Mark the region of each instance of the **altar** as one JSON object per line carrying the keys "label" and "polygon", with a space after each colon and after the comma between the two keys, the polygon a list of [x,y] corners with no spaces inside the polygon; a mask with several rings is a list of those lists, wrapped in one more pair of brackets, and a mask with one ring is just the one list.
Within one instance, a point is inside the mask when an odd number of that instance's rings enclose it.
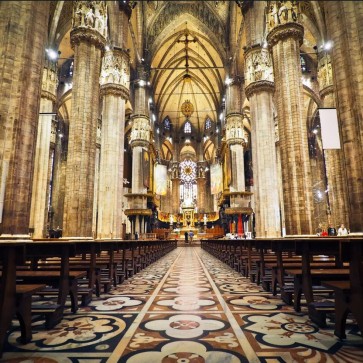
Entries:
{"label": "altar", "polygon": [[195,226],[194,218],[195,216],[195,209],[190,207],[184,207],[186,208],[182,208],[182,223],[183,223],[182,227],[185,228],[190,228]]}

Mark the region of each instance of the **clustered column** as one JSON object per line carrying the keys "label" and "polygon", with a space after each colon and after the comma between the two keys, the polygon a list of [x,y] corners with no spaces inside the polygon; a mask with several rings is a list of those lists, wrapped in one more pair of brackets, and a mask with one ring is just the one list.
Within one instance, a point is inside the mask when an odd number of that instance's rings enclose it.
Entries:
{"label": "clustered column", "polygon": [[71,117],[69,129],[69,136],[66,181],[66,187],[63,230],[63,236],[70,237],[94,237],[94,232],[92,226],[94,198],[96,143],[97,122],[99,115],[99,82],[102,54],[106,42],[107,16],[106,6],[103,1],[93,1],[89,2],[77,1],[74,6],[73,28],[70,35],[72,46],[74,50],[74,68]]}
{"label": "clustered column", "polygon": [[98,203],[97,238],[122,238],[122,200],[123,190],[124,144],[125,116],[125,103],[129,96],[129,56],[127,52],[121,49],[114,48],[106,53],[103,60],[100,82],[103,100],[101,150]]}
{"label": "clustered column", "polygon": [[172,192],[172,214],[177,215],[180,213],[180,182],[179,163],[177,162],[172,162],[171,168],[171,172]]}
{"label": "clustered column", "polygon": [[135,108],[134,115],[132,119],[132,127],[130,141],[132,149],[132,194],[128,195],[130,202],[130,210],[126,211],[128,215],[137,216],[135,220],[130,218],[132,226],[132,231],[143,233],[146,231],[146,218],[152,214],[151,210],[147,209],[147,191],[149,180],[149,166],[150,160],[149,149],[151,132],[150,121],[148,114],[147,103],[147,96],[145,86],[145,71],[141,65],[138,70],[140,80],[135,86]]}
{"label": "clustered column", "polygon": [[204,214],[206,210],[206,199],[207,189],[206,187],[205,162],[198,162],[197,165],[197,183],[198,197],[197,195],[198,201],[197,200],[198,207],[198,211],[199,215]]}
{"label": "clustered column", "polygon": [[268,15],[268,21],[269,32],[267,38],[269,46],[272,51],[275,86],[275,96],[277,108],[282,171],[286,229],[287,235],[306,234],[312,234],[312,221],[313,201],[312,197],[310,164],[308,150],[306,123],[303,116],[303,89],[301,79],[300,56],[300,46],[303,40],[304,29],[298,22],[298,8],[294,5],[278,17],[279,11],[285,2],[271,2]]}
{"label": "clustered column", "polygon": [[252,143],[253,167],[255,206],[254,210],[256,218],[256,235],[259,237],[277,237],[281,235],[279,198],[275,138],[273,108],[273,96],[274,90],[272,61],[267,49],[265,49],[258,45],[249,49],[245,54],[246,63],[246,87],[245,91],[250,103],[252,133],[251,137]]}
{"label": "clustered column", "polygon": [[241,83],[239,79],[234,78],[229,86],[227,94],[226,135],[226,141],[229,147],[230,157],[231,165],[227,166],[227,168],[231,168],[231,173],[232,173],[229,187],[231,192],[237,192],[245,191],[244,153],[245,142],[244,133],[243,116],[240,111],[240,91]]}
{"label": "clustered column", "polygon": [[43,68],[49,13],[49,2],[40,2],[34,1],[18,2],[2,2],[0,16],[1,59],[0,68],[0,173],[0,227],[2,235],[28,236],[29,232],[30,211],[32,187],[32,180],[35,156],[36,134],[41,91],[40,87]]}
{"label": "clustered column", "polygon": [[351,231],[357,232],[363,230],[363,190],[362,186],[363,174],[363,137],[362,132],[363,116],[362,112],[363,106],[363,84],[362,80],[363,68],[363,56],[362,52],[363,36],[362,24],[363,14],[363,7],[361,2],[345,1],[326,1],[324,4],[328,34],[333,44],[331,55],[333,74],[333,85],[336,97],[336,104],[339,118],[343,153],[349,201],[349,226]]}
{"label": "clustered column", "polygon": [[[328,184],[328,191],[330,211],[331,213],[330,222],[335,226],[343,222],[346,226],[349,226],[349,219],[347,207],[347,200],[345,179],[342,158],[342,150],[328,149],[323,151],[325,156],[325,161]],[[320,89],[320,95],[323,102],[323,107],[328,108],[335,108],[335,100],[333,84],[333,75],[330,55],[327,53],[323,53],[319,60],[318,69],[318,77]]]}
{"label": "clustered column", "polygon": [[33,238],[40,238],[45,237],[46,231],[46,226],[45,224],[47,212],[47,202],[49,179],[49,164],[50,146],[52,126],[52,116],[51,114],[54,110],[54,104],[56,100],[56,88],[58,82],[56,64],[47,59],[43,71],[41,97],[36,146],[34,172],[32,194],[30,221],[29,227],[34,229]]}

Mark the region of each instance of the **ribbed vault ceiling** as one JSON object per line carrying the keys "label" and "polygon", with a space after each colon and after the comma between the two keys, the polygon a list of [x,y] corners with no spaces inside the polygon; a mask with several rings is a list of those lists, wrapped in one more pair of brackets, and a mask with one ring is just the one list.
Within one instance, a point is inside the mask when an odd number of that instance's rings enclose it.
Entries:
{"label": "ribbed vault ceiling", "polygon": [[154,101],[158,114],[159,122],[168,116],[174,126],[174,130],[182,126],[186,120],[186,116],[182,112],[182,106],[185,101],[189,100],[192,104],[194,110],[189,119],[194,127],[198,132],[203,130],[205,120],[208,116],[212,121],[217,121],[218,109],[223,91],[225,76],[224,66],[220,56],[208,37],[202,33],[196,24],[189,22],[180,25],[170,34],[166,37],[154,54],[151,65],[151,81],[154,91]]}

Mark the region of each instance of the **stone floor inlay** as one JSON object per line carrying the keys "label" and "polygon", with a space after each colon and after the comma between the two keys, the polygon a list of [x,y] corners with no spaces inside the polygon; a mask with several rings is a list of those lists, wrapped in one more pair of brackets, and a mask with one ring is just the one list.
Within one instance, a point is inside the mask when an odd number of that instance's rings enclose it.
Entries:
{"label": "stone floor inlay", "polygon": [[348,363],[363,362],[363,341],[358,329],[347,321],[347,339],[343,341],[334,336],[334,325],[330,321],[327,328],[321,329],[310,321],[303,304],[301,313],[296,313],[292,307],[283,303],[279,296],[273,296],[200,248],[200,246],[178,248],[115,288],[109,293],[94,299],[88,306],[80,308],[76,315],[68,310],[62,322],[52,329],[45,330],[42,320],[33,321],[33,340],[27,344],[21,344],[19,326],[15,323],[8,335],[2,362],[17,363],[111,363],[115,362],[136,363],[231,363],[264,362],[268,363],[287,362],[307,362],[312,363],[327,362]]}

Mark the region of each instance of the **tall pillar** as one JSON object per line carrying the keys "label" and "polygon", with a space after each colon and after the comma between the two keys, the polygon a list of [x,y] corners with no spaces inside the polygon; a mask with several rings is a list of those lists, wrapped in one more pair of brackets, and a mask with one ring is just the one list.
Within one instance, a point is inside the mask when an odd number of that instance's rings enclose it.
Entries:
{"label": "tall pillar", "polygon": [[50,146],[52,126],[52,116],[51,114],[54,110],[54,104],[56,100],[56,89],[58,81],[56,64],[47,60],[43,69],[41,98],[38,125],[36,145],[33,182],[30,221],[29,227],[34,229],[33,238],[40,238],[45,237],[46,231],[47,201],[49,180],[49,164]]}
{"label": "tall pillar", "polygon": [[300,46],[303,40],[304,29],[298,22],[298,10],[295,4],[286,12],[278,16],[281,7],[285,6],[285,1],[271,2],[268,15],[268,30],[267,41],[272,52],[275,86],[275,95],[278,117],[278,123],[281,157],[286,230],[288,235],[312,234],[313,201],[312,194],[310,164],[308,150],[306,123],[303,116],[303,89],[301,79],[300,54]]}
{"label": "tall pillar", "polygon": [[177,162],[172,162],[171,169],[172,193],[172,214],[177,215],[180,213],[180,182],[179,167],[179,163]]}
{"label": "tall pillar", "polygon": [[102,128],[101,152],[99,185],[97,238],[122,238],[122,206],[123,184],[124,154],[125,105],[126,100],[129,98],[129,56],[127,52],[118,48],[106,52],[103,61],[100,83],[101,83],[101,93],[103,97]]}
{"label": "tall pillar", "polygon": [[[349,219],[347,199],[347,189],[343,164],[342,149],[329,149],[324,151],[326,171],[328,183],[328,193],[331,216],[330,221],[334,226],[336,226],[342,223],[349,227]],[[333,75],[330,55],[326,53],[319,59],[318,70],[318,77],[320,89],[320,95],[323,102],[323,107],[328,108],[336,108],[333,84]]]}
{"label": "tall pillar", "polygon": [[241,105],[240,92],[241,83],[239,79],[234,78],[228,88],[226,98],[227,105],[226,110],[226,140],[229,147],[230,157],[231,165],[226,167],[231,169],[231,178],[229,187],[231,192],[245,191],[244,153],[244,148],[245,144],[244,133],[243,116],[240,110]]}
{"label": "tall pillar", "polygon": [[197,186],[198,194],[197,199],[198,211],[199,215],[203,214],[207,211],[206,204],[206,198],[207,194],[206,183],[205,166],[205,162],[198,162],[197,165]]}
{"label": "tall pillar", "polygon": [[102,54],[106,42],[107,10],[104,1],[91,1],[86,3],[82,1],[76,1],[74,5],[73,26],[70,36],[72,46],[74,50],[74,68],[72,98],[72,107],[69,131],[65,203],[64,212],[63,237],[92,237],[92,230],[95,174],[96,141],[97,123],[99,115],[99,82]]}
{"label": "tall pillar", "polygon": [[0,20],[1,55],[0,66],[0,196],[0,230],[2,235],[29,236],[29,228],[33,173],[39,108],[41,93],[41,83],[49,15],[49,2],[28,1],[24,2],[11,1],[1,3]]}
{"label": "tall pillar", "polygon": [[351,231],[356,232],[363,230],[363,190],[362,186],[363,174],[363,136],[362,132],[363,116],[363,84],[362,80],[363,68],[363,56],[362,52],[363,36],[362,24],[363,14],[363,7],[361,2],[345,1],[326,1],[324,3],[328,35],[333,44],[331,55],[333,74],[333,85],[336,98],[336,104],[340,126],[343,156],[349,203],[349,226]]}
{"label": "tall pillar", "polygon": [[251,131],[254,187],[256,228],[256,235],[259,237],[278,237],[281,235],[280,228],[280,215],[278,186],[277,169],[276,151],[274,130],[273,97],[274,90],[272,61],[268,51],[258,45],[251,48],[245,53],[246,65],[246,70],[245,81],[246,87],[245,91],[250,103],[251,121],[252,131]]}
{"label": "tall pillar", "polygon": [[245,52],[245,93],[250,102],[251,124],[252,128],[251,133],[254,191],[255,230],[257,237],[279,237],[281,233],[279,193],[274,120],[273,108],[274,85],[272,61],[269,51],[263,47],[265,30],[266,25],[263,21],[265,12],[266,2],[261,1],[257,2],[244,2],[242,8],[243,13],[246,24],[246,40],[247,48]]}
{"label": "tall pillar", "polygon": [[[139,216],[148,216],[152,215],[152,210],[147,208],[147,198],[148,184],[150,179],[149,174],[149,167],[150,159],[149,150],[151,131],[150,120],[148,114],[148,99],[145,87],[146,83],[146,74],[142,66],[139,66],[138,72],[139,74],[139,82],[135,84],[135,108],[134,115],[132,119],[132,127],[130,141],[132,152],[132,176],[131,193],[126,196],[129,198],[129,205],[130,209],[125,211],[128,216],[132,215]],[[137,225],[137,231],[143,231],[145,226],[143,225]],[[135,219],[140,222],[140,218]]]}

